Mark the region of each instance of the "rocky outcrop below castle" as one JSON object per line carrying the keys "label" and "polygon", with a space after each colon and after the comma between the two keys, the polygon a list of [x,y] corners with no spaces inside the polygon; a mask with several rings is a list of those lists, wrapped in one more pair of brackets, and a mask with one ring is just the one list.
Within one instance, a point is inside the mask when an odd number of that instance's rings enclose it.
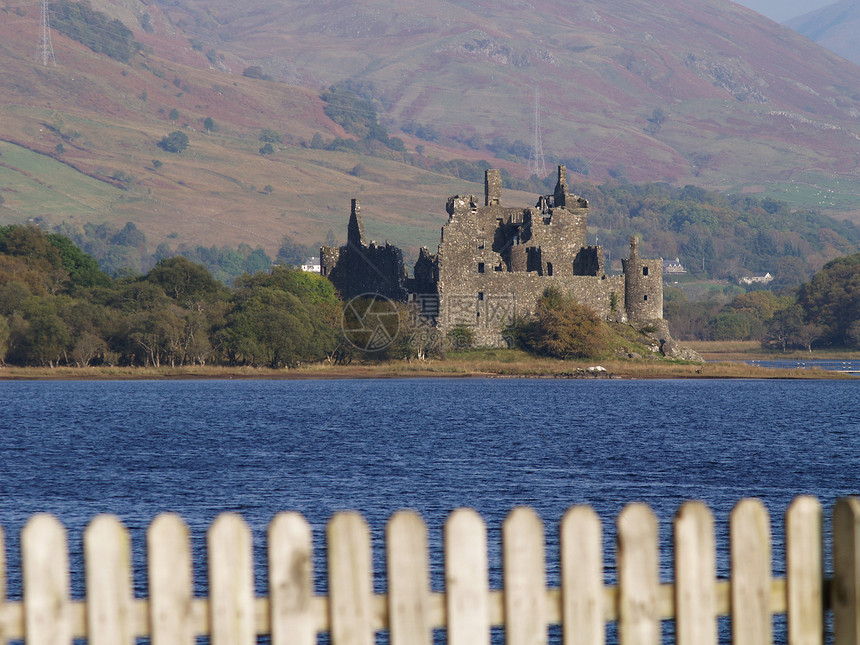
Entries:
{"label": "rocky outcrop below castle", "polygon": [[665,319],[655,319],[645,326],[642,330],[647,336],[659,344],[659,352],[665,357],[688,361],[699,362],[705,362],[699,353],[692,349],[684,346],[672,338],[669,330],[668,323]]}

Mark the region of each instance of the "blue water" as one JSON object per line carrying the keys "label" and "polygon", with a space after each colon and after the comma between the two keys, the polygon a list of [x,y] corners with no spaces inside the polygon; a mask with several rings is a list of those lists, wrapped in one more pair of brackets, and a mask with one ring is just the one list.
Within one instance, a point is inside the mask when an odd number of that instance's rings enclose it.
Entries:
{"label": "blue water", "polygon": [[[838,497],[860,493],[860,381],[603,381],[504,379],[432,379],[426,380],[92,382],[0,382],[0,523],[6,531],[11,597],[20,598],[18,534],[28,517],[37,512],[55,513],[70,531],[74,596],[82,596],[81,532],[97,513],[117,513],[132,531],[136,592],[145,596],[144,538],[146,526],[160,511],[178,511],[192,527],[197,593],[205,594],[204,532],[219,512],[241,512],[254,531],[258,594],[265,594],[265,529],[279,510],[300,510],[314,526],[318,591],[325,590],[322,532],[333,512],[345,509],[361,510],[373,529],[376,571],[385,569],[382,542],[385,521],[396,509],[419,509],[429,525],[434,589],[441,589],[441,529],[448,512],[463,505],[478,509],[488,523],[493,586],[499,586],[500,524],[514,505],[533,505],[546,523],[550,584],[557,585],[557,522],[572,504],[592,504],[604,522],[608,582],[614,580],[614,518],[627,502],[649,502],[659,517],[664,548],[671,539],[671,520],[682,500],[703,499],[713,508],[717,522],[720,574],[727,574],[727,520],[732,507],[741,497],[760,497],[773,515],[775,573],[781,573],[782,516],[795,495],[812,494],[821,499],[827,516]],[[672,578],[666,550],[661,564],[664,581]]]}
{"label": "blue water", "polygon": [[860,375],[860,361],[856,360],[793,360],[777,359],[775,360],[761,360],[745,361],[747,364],[766,368],[789,369],[816,369],[828,371],[836,371],[843,372],[855,375]]}

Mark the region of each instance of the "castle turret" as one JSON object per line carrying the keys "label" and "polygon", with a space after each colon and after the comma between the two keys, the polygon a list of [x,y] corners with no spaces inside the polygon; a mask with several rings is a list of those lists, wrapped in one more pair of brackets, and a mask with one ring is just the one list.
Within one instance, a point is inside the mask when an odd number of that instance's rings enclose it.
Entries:
{"label": "castle turret", "polygon": [[662,289],[662,260],[644,260],[639,257],[638,239],[634,236],[630,238],[630,252],[629,259],[622,261],[625,280],[625,306],[628,318],[634,322],[643,322],[655,319],[661,319],[663,314]]}
{"label": "castle turret", "polygon": [[556,186],[554,192],[554,207],[566,207],[566,200],[568,193],[568,188],[566,178],[566,166],[562,165],[558,165],[558,177]]}
{"label": "castle turret", "polygon": [[348,246],[361,248],[366,246],[365,241],[363,225],[360,212],[360,202],[356,199],[351,199],[351,213],[348,225]]}
{"label": "castle turret", "polygon": [[487,169],[485,172],[485,206],[500,205],[501,201],[502,183],[500,170],[496,169]]}

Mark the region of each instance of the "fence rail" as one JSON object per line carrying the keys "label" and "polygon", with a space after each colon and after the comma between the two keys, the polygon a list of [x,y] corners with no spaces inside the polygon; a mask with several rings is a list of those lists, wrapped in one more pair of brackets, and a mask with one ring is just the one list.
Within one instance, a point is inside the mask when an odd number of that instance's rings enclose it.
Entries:
{"label": "fence rail", "polygon": [[98,516],[84,532],[86,600],[72,600],[66,530],[52,515],[35,515],[21,534],[23,602],[6,602],[5,547],[0,529],[0,643],[21,639],[32,645],[61,645],[81,637],[96,645],[133,644],[136,637],[150,637],[154,645],[192,645],[197,635],[210,635],[213,645],[252,645],[258,634],[270,634],[273,645],[315,645],[318,632],[329,632],[333,645],[374,645],[376,630],[389,629],[391,645],[432,645],[434,628],[445,628],[450,645],[490,645],[490,626],[503,626],[507,645],[541,645],[547,642],[548,625],[561,624],[563,645],[597,645],[606,642],[606,622],[617,621],[619,644],[654,645],[661,642],[661,620],[675,618],[678,645],[716,645],[718,616],[730,615],[734,645],[762,645],[772,643],[772,614],[786,613],[790,645],[819,645],[825,641],[825,612],[833,611],[833,642],[837,645],[860,644],[860,500],[848,498],[837,501],[832,518],[833,579],[823,578],[822,510],[816,498],[797,497],[786,513],[785,578],[772,578],[770,520],[764,505],[756,499],[740,500],[730,516],[730,580],[717,580],[713,514],[702,502],[686,502],[675,516],[673,536],[674,584],[659,583],[658,521],[648,505],[630,504],[617,516],[616,586],[605,586],[601,521],[591,507],[573,507],[560,523],[560,588],[547,588],[543,523],[531,508],[515,508],[502,526],[503,589],[489,589],[486,526],[477,512],[465,508],[452,513],[444,527],[444,593],[430,591],[427,529],[419,514],[402,510],[391,517],[386,529],[387,594],[373,594],[370,531],[364,519],[354,511],[335,514],[326,529],[329,596],[314,596],[312,538],[309,523],[299,513],[279,513],[268,527],[268,597],[255,597],[251,531],[236,514],[219,515],[207,533],[209,598],[194,598],[189,528],[177,514],[160,514],[147,530],[148,599],[134,599],[129,532],[114,516]]}

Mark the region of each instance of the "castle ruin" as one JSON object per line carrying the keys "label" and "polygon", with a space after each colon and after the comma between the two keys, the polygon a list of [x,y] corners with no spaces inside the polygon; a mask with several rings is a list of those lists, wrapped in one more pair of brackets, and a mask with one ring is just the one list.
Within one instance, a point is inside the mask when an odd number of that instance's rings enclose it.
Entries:
{"label": "castle ruin", "polygon": [[486,170],[483,204],[473,195],[456,195],[447,200],[448,221],[442,228],[437,254],[422,248],[411,279],[405,271],[399,248],[365,243],[359,203],[353,199],[346,246],[321,248],[321,271],[346,299],[365,293],[379,293],[393,300],[413,302],[426,320],[443,333],[460,326],[472,327],[477,345],[502,345],[504,329],[516,320],[533,315],[539,298],[551,285],[596,311],[603,320],[641,323],[662,318],[662,259],[641,259],[636,238],[631,238],[629,258],[622,261],[622,275],[605,274],[603,247],[586,244],[588,201],[568,191],[565,166],[558,166],[558,180],[553,194],[540,196],[533,208],[503,206],[500,170]]}

